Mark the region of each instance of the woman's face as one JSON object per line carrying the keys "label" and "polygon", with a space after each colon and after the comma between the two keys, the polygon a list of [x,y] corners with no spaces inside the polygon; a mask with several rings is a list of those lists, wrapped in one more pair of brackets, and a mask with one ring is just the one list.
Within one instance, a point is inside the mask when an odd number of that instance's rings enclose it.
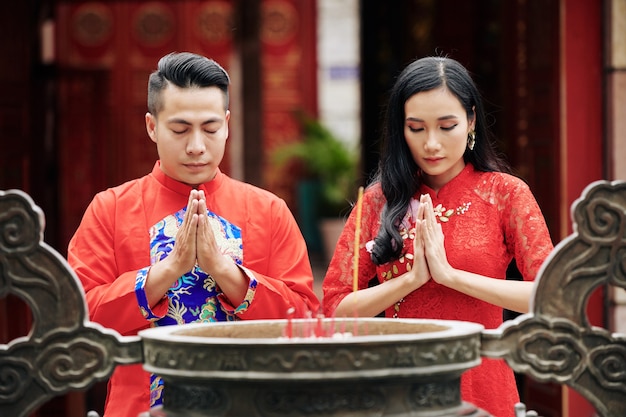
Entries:
{"label": "woman's face", "polygon": [[467,146],[468,133],[474,129],[475,119],[468,120],[467,113],[457,98],[444,87],[418,93],[410,97],[405,103],[404,137],[411,152],[413,159],[423,172],[424,182],[436,191],[461,172],[465,165],[463,156]]}

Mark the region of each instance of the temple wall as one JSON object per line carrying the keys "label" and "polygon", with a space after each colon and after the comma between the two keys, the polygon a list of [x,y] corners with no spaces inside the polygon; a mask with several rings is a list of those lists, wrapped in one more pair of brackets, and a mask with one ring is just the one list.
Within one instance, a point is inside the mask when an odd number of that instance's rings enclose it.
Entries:
{"label": "temple wall", "polygon": [[360,121],[361,114],[360,107],[360,41],[359,2],[355,0],[318,0],[318,99],[320,120],[334,133],[352,147],[356,147],[361,142]]}

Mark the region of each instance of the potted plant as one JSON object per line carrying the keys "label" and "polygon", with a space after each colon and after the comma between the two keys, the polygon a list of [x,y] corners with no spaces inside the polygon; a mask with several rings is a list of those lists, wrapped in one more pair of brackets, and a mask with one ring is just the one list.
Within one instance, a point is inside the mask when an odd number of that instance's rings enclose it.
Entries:
{"label": "potted plant", "polygon": [[[307,217],[314,222],[315,230],[307,232],[306,224],[300,224],[310,249],[316,250],[315,233],[321,234],[322,248],[327,260],[331,256],[337,239],[353,201],[356,197],[358,157],[356,152],[351,149],[318,120],[300,113],[297,117],[301,124],[302,134],[301,140],[280,145],[273,151],[273,160],[279,167],[289,163],[299,163],[302,169],[302,177],[298,187],[299,210],[301,223],[305,223]],[[328,232],[324,238],[324,231]]]}

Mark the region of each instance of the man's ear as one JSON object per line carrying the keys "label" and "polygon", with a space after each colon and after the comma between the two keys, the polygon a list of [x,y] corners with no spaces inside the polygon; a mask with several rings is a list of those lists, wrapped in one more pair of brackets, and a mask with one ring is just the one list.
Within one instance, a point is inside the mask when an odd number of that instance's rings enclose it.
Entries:
{"label": "man's ear", "polygon": [[226,138],[227,140],[229,137],[229,126],[230,114],[231,116],[230,110],[228,110],[226,111],[225,120]]}
{"label": "man's ear", "polygon": [[156,125],[156,117],[151,114],[152,113],[147,112],[145,116],[146,129],[148,134],[148,135],[152,141],[156,143],[157,142]]}

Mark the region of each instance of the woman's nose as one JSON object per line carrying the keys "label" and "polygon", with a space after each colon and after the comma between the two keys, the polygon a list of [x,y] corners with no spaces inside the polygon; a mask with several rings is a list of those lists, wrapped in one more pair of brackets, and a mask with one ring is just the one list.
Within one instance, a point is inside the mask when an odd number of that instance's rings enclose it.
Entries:
{"label": "woman's nose", "polygon": [[426,140],[424,146],[426,150],[435,150],[439,149],[440,145],[440,142],[435,132],[428,132],[427,135]]}

